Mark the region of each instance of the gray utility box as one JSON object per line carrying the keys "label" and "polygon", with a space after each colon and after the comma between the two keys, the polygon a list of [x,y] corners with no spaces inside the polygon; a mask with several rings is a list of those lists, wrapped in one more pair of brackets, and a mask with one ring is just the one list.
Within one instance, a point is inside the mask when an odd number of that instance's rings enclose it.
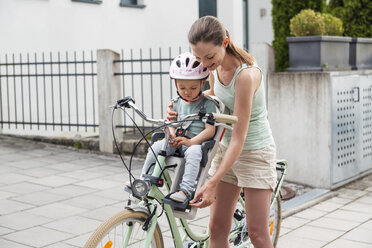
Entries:
{"label": "gray utility box", "polygon": [[332,189],[345,184],[372,171],[372,70],[363,70],[361,71],[272,73],[269,77],[268,103],[269,119],[275,141],[277,145],[278,158],[287,159],[289,165],[288,169],[287,180],[320,188]]}
{"label": "gray utility box", "polygon": [[316,71],[339,70],[350,70],[351,66],[349,64],[349,48],[352,37],[328,36],[303,36],[301,37],[287,37],[287,41],[289,45],[289,56],[290,66],[286,71]]}
{"label": "gray utility box", "polygon": [[350,44],[350,54],[349,58],[352,69],[372,69],[372,38],[363,38],[355,37],[357,38],[352,38],[352,40]]}

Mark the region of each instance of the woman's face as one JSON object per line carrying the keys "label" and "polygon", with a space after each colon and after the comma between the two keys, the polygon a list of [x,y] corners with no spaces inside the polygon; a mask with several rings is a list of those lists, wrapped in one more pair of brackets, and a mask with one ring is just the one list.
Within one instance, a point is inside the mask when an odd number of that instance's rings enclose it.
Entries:
{"label": "woman's face", "polygon": [[[226,52],[224,45],[218,46],[215,45],[211,42],[205,42],[199,41],[196,45],[190,44],[191,47],[194,55],[198,61],[202,63],[204,67],[205,66],[211,71],[216,69],[222,62]],[[222,43],[225,44],[225,42]]]}

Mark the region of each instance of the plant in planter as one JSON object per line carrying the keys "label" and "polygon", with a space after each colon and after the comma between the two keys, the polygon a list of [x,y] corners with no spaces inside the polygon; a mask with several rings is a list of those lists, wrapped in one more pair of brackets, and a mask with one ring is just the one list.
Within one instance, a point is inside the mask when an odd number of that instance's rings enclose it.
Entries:
{"label": "plant in planter", "polygon": [[296,37],[287,37],[287,41],[289,45],[289,54],[290,66],[286,71],[313,71],[336,70],[347,70],[351,68],[349,64],[349,44],[351,40],[351,37],[342,37],[343,31],[341,20],[329,14],[323,14],[314,12],[313,10],[308,9],[302,11],[291,19],[290,26],[291,34]]}

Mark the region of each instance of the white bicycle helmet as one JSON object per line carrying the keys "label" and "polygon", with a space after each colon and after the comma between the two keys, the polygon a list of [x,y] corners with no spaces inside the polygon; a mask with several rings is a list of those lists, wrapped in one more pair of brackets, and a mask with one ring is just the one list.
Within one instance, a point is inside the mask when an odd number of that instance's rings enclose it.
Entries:
{"label": "white bicycle helmet", "polygon": [[169,73],[170,77],[174,79],[197,80],[202,80],[206,79],[209,75],[209,70],[196,60],[195,56],[193,55],[189,52],[186,52],[181,54],[174,59],[171,64]]}

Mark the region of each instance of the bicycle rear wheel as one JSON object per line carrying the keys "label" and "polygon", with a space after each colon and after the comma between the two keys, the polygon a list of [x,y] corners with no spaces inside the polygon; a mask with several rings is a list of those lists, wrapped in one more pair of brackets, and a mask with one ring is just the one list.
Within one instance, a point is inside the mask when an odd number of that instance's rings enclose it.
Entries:
{"label": "bicycle rear wheel", "polygon": [[[233,223],[229,238],[230,247],[254,247],[251,243],[248,235],[249,231],[246,225],[246,219],[244,203],[239,201],[236,210],[234,214]],[[270,237],[275,248],[278,241],[280,231],[280,227],[282,218],[281,213],[281,199],[279,194],[274,200],[274,205],[270,212],[269,226],[270,232]]]}
{"label": "bicycle rear wheel", "polygon": [[[94,232],[90,237],[84,246],[84,248],[97,248],[132,247],[143,247],[145,241],[146,235],[146,231],[142,230],[143,223],[144,223],[148,216],[148,215],[142,212],[138,212],[129,210],[124,210],[117,213],[102,223]],[[162,248],[164,247],[162,234],[159,226],[157,223],[154,233],[153,237],[151,241],[150,247],[158,248]]]}

